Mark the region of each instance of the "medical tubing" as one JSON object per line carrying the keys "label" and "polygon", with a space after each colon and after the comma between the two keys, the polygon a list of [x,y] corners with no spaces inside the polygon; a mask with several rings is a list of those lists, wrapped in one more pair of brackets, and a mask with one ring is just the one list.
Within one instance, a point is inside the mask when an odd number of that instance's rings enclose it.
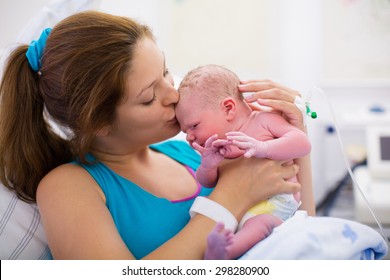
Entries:
{"label": "medical tubing", "polygon": [[[339,180],[335,188],[329,192],[323,201],[319,203],[319,204],[316,209],[319,211],[322,210],[324,216],[329,216],[329,214],[341,190],[346,184],[350,182],[351,178],[348,172],[348,170],[341,180]],[[358,167],[367,165],[367,163],[366,159],[361,162],[357,163],[351,167],[352,171],[352,172]]]}
{"label": "medical tubing", "polygon": [[390,249],[390,243],[388,238],[384,230],[382,225],[377,217],[370,204],[368,200],[362,190],[360,186],[357,182],[354,176],[349,163],[348,158],[344,149],[344,145],[342,141],[341,135],[332,105],[323,91],[317,87],[312,87],[317,91],[323,96],[327,103],[333,120],[337,137],[338,140],[341,147],[343,158],[349,174],[350,175],[353,182],[360,193],[366,204],[367,205],[370,212],[378,226],[381,234],[387,245]]}

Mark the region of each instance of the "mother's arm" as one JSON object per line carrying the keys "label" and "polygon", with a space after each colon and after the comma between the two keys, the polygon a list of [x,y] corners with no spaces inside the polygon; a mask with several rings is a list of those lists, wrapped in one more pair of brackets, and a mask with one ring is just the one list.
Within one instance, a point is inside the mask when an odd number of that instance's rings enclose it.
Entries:
{"label": "mother's arm", "polygon": [[[269,107],[278,111],[282,112],[286,119],[293,125],[303,131],[307,132],[304,124],[302,112],[300,110],[294,103],[296,97],[301,95],[299,92],[274,82],[269,80],[251,80],[247,81],[242,81],[238,89],[242,92],[250,92],[253,94],[245,99],[249,103],[256,102],[263,106]],[[302,205],[299,209],[306,210],[308,214],[313,216],[316,214],[315,209],[315,202],[312,182],[311,159],[310,158],[310,154],[294,161],[300,166],[300,171],[297,176],[298,180],[301,184],[301,197]]]}
{"label": "mother's arm", "polygon": [[[105,198],[100,188],[88,173],[79,166],[68,164],[59,167],[50,172],[40,183],[37,194],[37,202],[40,210],[50,249],[55,259],[134,259],[133,255],[125,245],[116,228],[109,211],[105,204]],[[219,180],[209,199],[213,200],[226,208],[239,220],[250,206],[257,202],[279,193],[290,193],[300,191],[300,184],[285,181],[284,179],[294,176],[298,170],[297,165],[283,166],[282,162],[268,160],[250,159],[243,160],[239,159],[227,164],[222,168]],[[144,258],[147,259],[202,259],[205,251],[207,236],[215,225],[215,221],[199,214],[194,216],[184,228],[175,236]],[[258,180],[259,176],[263,180]]]}
{"label": "mother's arm", "polygon": [[[220,171],[218,183],[208,198],[223,206],[233,214],[239,221],[251,206],[276,194],[285,193],[294,193],[301,190],[300,184],[287,181],[286,179],[296,175],[298,171],[298,165],[283,166],[283,162],[266,159],[261,159],[251,158],[249,159],[239,158],[223,164]],[[147,258],[156,259],[203,259],[207,242],[206,241],[207,237],[214,227],[216,222],[200,214],[196,214],[182,231],[155,251],[150,254]],[[263,180],[257,180],[260,176]]]}

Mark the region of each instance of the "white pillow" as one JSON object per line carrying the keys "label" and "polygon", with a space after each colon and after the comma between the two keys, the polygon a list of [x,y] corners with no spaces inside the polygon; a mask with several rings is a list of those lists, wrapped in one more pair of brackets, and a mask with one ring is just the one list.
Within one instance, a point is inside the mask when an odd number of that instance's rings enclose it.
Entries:
{"label": "white pillow", "polygon": [[51,257],[49,249],[47,245],[46,237],[41,222],[41,218],[36,205],[27,203],[19,199],[14,192],[9,190],[0,183],[0,260],[9,260],[22,259],[27,260],[46,259],[50,259]]}
{"label": "white pillow", "polygon": [[[46,237],[41,223],[41,219],[36,204],[29,204],[17,198],[16,194],[0,184],[0,260],[15,259],[47,259],[51,257],[47,244]],[[44,28],[51,27],[64,18],[74,13],[86,10],[97,9],[100,4],[100,0],[53,0],[46,5],[42,9],[25,27],[16,38],[16,42],[29,44],[32,40],[36,40]],[[13,47],[4,50],[0,50],[0,73],[2,70],[4,61],[11,51]]]}

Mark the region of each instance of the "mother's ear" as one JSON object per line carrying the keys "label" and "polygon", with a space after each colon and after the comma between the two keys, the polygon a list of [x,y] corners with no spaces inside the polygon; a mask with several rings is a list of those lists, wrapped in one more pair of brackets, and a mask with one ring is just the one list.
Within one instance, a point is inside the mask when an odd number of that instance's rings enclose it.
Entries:
{"label": "mother's ear", "polygon": [[108,136],[108,135],[111,130],[111,126],[107,125],[103,127],[97,130],[98,131],[94,134],[99,137],[103,137]]}
{"label": "mother's ear", "polygon": [[229,97],[226,97],[228,98],[223,99],[220,104],[221,108],[226,116],[227,121],[228,120],[231,120],[235,117],[237,109],[237,105],[235,100],[233,98]]}

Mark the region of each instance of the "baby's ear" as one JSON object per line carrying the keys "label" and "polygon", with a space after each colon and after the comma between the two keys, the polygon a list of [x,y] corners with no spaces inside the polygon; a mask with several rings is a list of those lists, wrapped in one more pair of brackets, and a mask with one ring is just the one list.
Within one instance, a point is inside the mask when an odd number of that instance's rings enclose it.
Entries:
{"label": "baby's ear", "polygon": [[226,97],[228,98],[223,99],[220,104],[223,111],[226,116],[227,120],[230,120],[234,118],[236,113],[237,107],[236,101],[232,98],[230,97]]}

